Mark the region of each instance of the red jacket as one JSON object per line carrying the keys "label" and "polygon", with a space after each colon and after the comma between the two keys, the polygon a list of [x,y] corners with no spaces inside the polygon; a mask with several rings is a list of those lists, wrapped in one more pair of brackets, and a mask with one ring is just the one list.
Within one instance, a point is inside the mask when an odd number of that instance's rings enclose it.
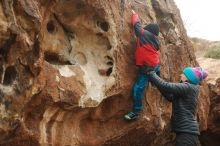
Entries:
{"label": "red jacket", "polygon": [[138,15],[139,14],[133,14],[132,23],[132,24],[134,28],[135,34],[137,38],[136,56],[136,65],[143,65],[145,64],[149,66],[157,66],[159,62],[159,52],[158,54],[159,46],[159,42],[156,36],[150,32],[142,28],[140,22]]}

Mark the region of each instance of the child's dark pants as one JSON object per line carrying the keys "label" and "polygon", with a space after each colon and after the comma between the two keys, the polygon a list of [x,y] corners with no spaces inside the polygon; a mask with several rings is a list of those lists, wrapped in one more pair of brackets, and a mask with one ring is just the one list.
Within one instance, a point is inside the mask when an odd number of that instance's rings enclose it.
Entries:
{"label": "child's dark pants", "polygon": [[[144,69],[144,65],[143,67],[140,67],[138,77],[133,88],[133,112],[135,113],[139,113],[142,109],[142,99],[144,90],[147,85],[148,87],[149,79],[149,78],[146,73]],[[158,75],[160,71],[160,65],[159,65],[155,67],[154,68],[155,71]]]}

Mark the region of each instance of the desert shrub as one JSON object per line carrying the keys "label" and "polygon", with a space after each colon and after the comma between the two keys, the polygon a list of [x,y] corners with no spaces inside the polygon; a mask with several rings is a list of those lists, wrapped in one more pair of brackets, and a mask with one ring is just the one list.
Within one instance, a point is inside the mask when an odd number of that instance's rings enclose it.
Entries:
{"label": "desert shrub", "polygon": [[206,52],[205,55],[206,58],[220,59],[220,44],[219,43],[214,45],[209,46],[209,47]]}

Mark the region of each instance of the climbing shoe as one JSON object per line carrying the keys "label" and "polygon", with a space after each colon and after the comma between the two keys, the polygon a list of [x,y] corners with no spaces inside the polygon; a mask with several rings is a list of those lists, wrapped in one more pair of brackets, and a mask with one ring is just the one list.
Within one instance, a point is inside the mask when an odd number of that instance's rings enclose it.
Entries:
{"label": "climbing shoe", "polygon": [[138,114],[137,114],[133,112],[130,112],[124,116],[125,120],[132,121],[130,120],[134,120],[138,118]]}

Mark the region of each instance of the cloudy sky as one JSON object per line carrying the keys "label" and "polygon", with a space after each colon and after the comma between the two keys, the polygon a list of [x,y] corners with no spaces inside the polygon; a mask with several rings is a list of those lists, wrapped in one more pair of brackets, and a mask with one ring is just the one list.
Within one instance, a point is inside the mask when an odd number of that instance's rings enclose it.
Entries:
{"label": "cloudy sky", "polygon": [[174,0],[180,10],[182,18],[184,22],[185,27],[187,30],[187,34],[191,37],[198,37],[206,39],[215,41],[218,40],[220,41],[220,0]]}

